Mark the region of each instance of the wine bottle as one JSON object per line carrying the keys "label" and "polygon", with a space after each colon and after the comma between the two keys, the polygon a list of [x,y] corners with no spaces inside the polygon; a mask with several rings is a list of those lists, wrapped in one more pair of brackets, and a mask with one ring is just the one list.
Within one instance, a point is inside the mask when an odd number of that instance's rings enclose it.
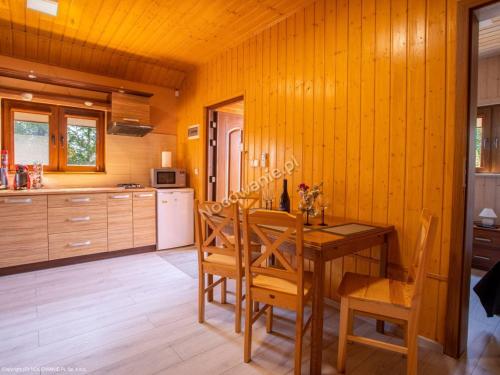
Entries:
{"label": "wine bottle", "polygon": [[284,179],[283,182],[283,191],[280,197],[280,203],[279,207],[281,211],[291,212],[290,211],[290,200],[287,189],[287,179]]}

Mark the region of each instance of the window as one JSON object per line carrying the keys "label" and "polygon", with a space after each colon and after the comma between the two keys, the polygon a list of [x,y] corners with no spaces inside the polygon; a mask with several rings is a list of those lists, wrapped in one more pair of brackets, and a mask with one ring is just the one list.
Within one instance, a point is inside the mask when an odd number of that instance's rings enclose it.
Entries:
{"label": "window", "polygon": [[3,104],[3,125],[2,148],[9,150],[9,169],[14,170],[16,164],[30,165],[36,162],[43,162],[46,171],[62,171],[89,172],[104,171],[104,113],[99,111],[24,102],[5,100]]}

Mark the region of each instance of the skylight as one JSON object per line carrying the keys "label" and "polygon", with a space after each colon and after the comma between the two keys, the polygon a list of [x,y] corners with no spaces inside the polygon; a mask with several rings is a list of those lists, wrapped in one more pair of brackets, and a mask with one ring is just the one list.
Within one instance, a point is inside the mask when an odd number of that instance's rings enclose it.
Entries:
{"label": "skylight", "polygon": [[58,8],[58,1],[56,0],[27,0],[27,8],[30,9],[46,14],[53,16],[57,16]]}

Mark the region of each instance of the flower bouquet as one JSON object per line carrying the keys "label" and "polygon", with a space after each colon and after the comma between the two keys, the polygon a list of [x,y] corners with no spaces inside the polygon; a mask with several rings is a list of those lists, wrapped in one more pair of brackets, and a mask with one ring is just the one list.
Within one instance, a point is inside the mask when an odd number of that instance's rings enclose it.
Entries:
{"label": "flower bouquet", "polygon": [[310,226],[309,219],[310,216],[313,217],[317,215],[315,204],[316,199],[321,193],[322,183],[318,185],[314,185],[310,187],[304,183],[301,183],[298,187],[297,191],[298,191],[300,198],[299,205],[299,209],[301,212],[306,214],[306,221],[305,225]]}

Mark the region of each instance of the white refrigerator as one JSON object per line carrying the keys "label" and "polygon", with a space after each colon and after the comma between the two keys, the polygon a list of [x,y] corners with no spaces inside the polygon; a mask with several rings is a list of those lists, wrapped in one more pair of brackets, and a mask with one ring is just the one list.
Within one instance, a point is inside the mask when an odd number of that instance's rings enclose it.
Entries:
{"label": "white refrigerator", "polygon": [[191,245],[194,243],[194,190],[190,188],[176,188],[172,189],[157,189],[157,250],[161,250]]}

